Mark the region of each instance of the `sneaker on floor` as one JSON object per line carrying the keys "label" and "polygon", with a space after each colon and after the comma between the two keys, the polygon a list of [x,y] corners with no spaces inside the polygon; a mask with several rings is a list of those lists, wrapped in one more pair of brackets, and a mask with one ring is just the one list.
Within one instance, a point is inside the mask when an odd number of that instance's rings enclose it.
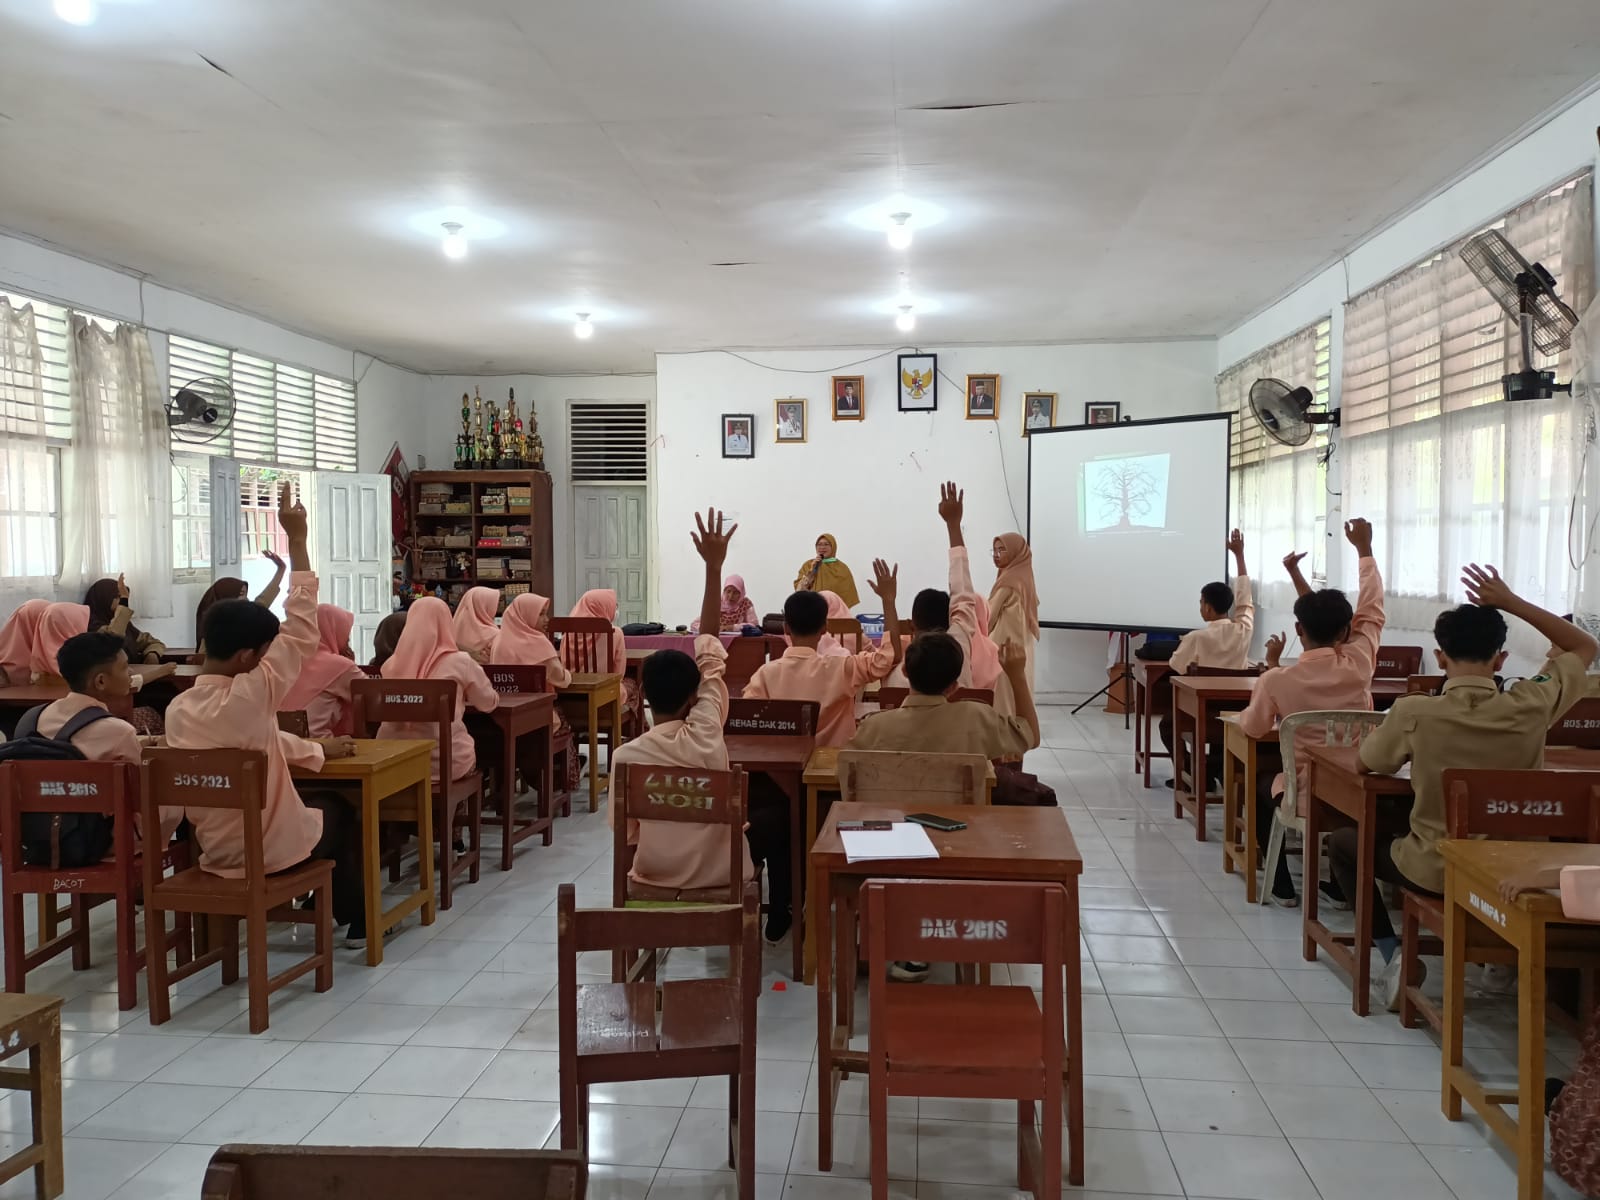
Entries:
{"label": "sneaker on floor", "polygon": [[[1375,1007],[1379,1002],[1388,1012],[1398,1012],[1405,976],[1403,956],[1397,950],[1394,956],[1383,968],[1381,975],[1373,981],[1373,1000]],[[1417,986],[1426,979],[1426,965],[1419,960],[1417,967]]]}
{"label": "sneaker on floor", "polygon": [[364,928],[359,928],[353,923],[344,936],[343,946],[348,949],[362,949],[366,947],[367,941],[367,935]]}
{"label": "sneaker on floor", "polygon": [[1516,966],[1509,964],[1491,963],[1481,965],[1479,977],[1469,992],[1475,998],[1487,999],[1516,995],[1518,975]]}
{"label": "sneaker on floor", "polygon": [[1337,911],[1350,911],[1353,907],[1335,883],[1328,880],[1321,880],[1319,884],[1319,908],[1323,907]]}
{"label": "sneaker on floor", "polygon": [[786,908],[771,908],[768,913],[765,925],[764,936],[767,943],[775,945],[780,942],[789,932],[792,926],[792,911]]}
{"label": "sneaker on floor", "polygon": [[1298,909],[1300,905],[1300,897],[1296,894],[1291,894],[1287,896],[1281,896],[1274,890],[1268,892],[1268,902],[1275,907],[1286,909]]}
{"label": "sneaker on floor", "polygon": [[927,979],[931,970],[931,965],[927,963],[911,962],[895,962],[890,964],[888,971],[890,979],[903,983],[920,983]]}

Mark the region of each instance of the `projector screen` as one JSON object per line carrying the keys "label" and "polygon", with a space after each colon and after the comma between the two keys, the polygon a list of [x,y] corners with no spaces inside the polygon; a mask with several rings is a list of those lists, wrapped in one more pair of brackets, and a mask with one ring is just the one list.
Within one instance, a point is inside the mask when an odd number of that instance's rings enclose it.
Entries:
{"label": "projector screen", "polygon": [[1029,535],[1039,596],[1041,624],[1056,627],[1122,630],[1190,629],[1198,624],[1198,591],[1207,581],[1229,578],[1225,544],[1228,533],[1230,416],[1222,414],[1042,430],[1029,435]]}

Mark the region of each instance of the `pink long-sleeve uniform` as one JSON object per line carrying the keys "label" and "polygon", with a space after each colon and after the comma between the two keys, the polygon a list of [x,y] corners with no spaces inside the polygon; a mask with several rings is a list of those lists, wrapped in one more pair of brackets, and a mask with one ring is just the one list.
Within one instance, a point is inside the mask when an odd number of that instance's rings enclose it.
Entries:
{"label": "pink long-sleeve uniform", "polygon": [[790,646],[781,658],[760,666],[742,691],[745,699],[770,699],[816,701],[821,705],[816,745],[827,747],[844,747],[856,733],[855,705],[860,693],[867,683],[887,677],[894,665],[893,649],[887,637],[878,648],[842,657],[825,657],[808,647]]}
{"label": "pink long-sleeve uniform", "polygon": [[[498,697],[481,666],[467,652],[458,650],[444,656],[429,674],[429,679],[452,679],[458,684],[454,717],[451,729],[452,775],[461,778],[476,769],[476,746],[464,722],[465,710],[469,706],[478,711],[491,712],[498,706]],[[432,723],[383,722],[377,732],[380,738],[425,740],[435,738],[437,727]],[[432,768],[436,779],[439,771],[439,755],[436,747],[432,755]]]}
{"label": "pink long-sleeve uniform", "polygon": [[[949,548],[949,576],[950,622],[947,632],[958,643],[963,655],[963,664],[957,686],[964,688],[974,687],[972,674],[973,642],[978,633],[977,610],[977,598],[972,581],[968,555],[965,546]],[[902,665],[894,668],[887,680],[892,687],[909,687]]]}

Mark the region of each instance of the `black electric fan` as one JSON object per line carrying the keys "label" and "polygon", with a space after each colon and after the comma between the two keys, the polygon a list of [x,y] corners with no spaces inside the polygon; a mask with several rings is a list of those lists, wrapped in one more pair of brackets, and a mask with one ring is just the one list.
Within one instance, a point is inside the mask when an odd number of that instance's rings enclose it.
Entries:
{"label": "black electric fan", "polygon": [[1256,380],[1250,388],[1249,401],[1251,410],[1267,434],[1277,442],[1290,446],[1300,446],[1309,441],[1317,425],[1340,426],[1339,412],[1313,411],[1315,399],[1311,390],[1303,386],[1293,387],[1278,379],[1267,377]]}
{"label": "black electric fan", "polygon": [[1511,318],[1518,322],[1521,370],[1506,374],[1502,380],[1504,400],[1551,399],[1555,392],[1572,390],[1570,383],[1556,384],[1553,370],[1539,370],[1532,365],[1535,346],[1542,354],[1553,355],[1570,347],[1571,334],[1578,320],[1574,310],[1557,297],[1554,277],[1541,263],[1530,263],[1499,231],[1490,230],[1470,238],[1459,252],[1463,261]]}
{"label": "black electric fan", "polygon": [[235,414],[235,398],[233,388],[227,381],[210,376],[191,380],[181,385],[173,394],[167,407],[167,422],[174,440],[192,444],[203,444],[214,440],[230,427]]}

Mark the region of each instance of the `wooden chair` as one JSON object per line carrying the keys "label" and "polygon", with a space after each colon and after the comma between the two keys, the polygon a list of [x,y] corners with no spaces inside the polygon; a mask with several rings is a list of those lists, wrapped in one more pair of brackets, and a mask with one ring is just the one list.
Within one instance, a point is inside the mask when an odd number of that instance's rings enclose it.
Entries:
{"label": "wooden chair", "polygon": [[[737,1174],[739,1200],[753,1200],[755,1192],[756,1004],[762,981],[758,926],[759,888],[753,883],[743,888],[739,904],[690,908],[576,910],[574,885],[562,884],[558,893],[558,991],[562,1149],[587,1152],[589,1087],[598,1084],[723,1075],[729,1079],[729,1162]],[[578,955],[639,945],[667,948],[729,946],[731,967],[728,977],[674,981],[577,984]]]}
{"label": "wooden chair", "polygon": [[[617,773],[613,790],[613,906],[617,908],[709,904],[736,904],[743,892],[746,851],[747,778],[740,769],[723,772],[630,763]],[[629,822],[651,821],[677,825],[722,826],[727,848],[727,883],[716,887],[684,890],[662,888],[632,880],[631,873],[637,845],[629,839]],[[613,981],[620,982],[651,974],[659,947],[641,944],[613,950]]]}
{"label": "wooden chair", "polygon": [[885,804],[916,812],[920,807],[948,805],[988,805],[987,776],[989,765],[982,755],[841,749],[838,756],[838,772],[842,802]]}
{"label": "wooden chair", "polygon": [[1393,646],[1381,645],[1377,653],[1374,674],[1374,678],[1387,679],[1408,679],[1420,673],[1424,650],[1421,646],[1409,645]]}
{"label": "wooden chair", "polygon": [[[451,733],[457,706],[457,683],[452,680],[403,680],[371,679],[351,681],[354,728],[361,737],[376,738],[379,725],[388,722],[435,726],[433,735],[438,745],[438,773],[433,783],[433,826],[440,872],[439,907],[448,910],[453,902],[454,877],[465,870],[469,883],[477,883],[480,875],[483,779],[476,768],[456,779]],[[455,833],[459,828],[470,832],[470,848],[460,854],[454,850]]]}
{"label": "wooden chair", "polygon": [[1589,750],[1600,749],[1600,696],[1589,696],[1581,699],[1549,728],[1546,737],[1546,746],[1576,747]]}
{"label": "wooden chair", "polygon": [[[1385,714],[1372,711],[1356,710],[1319,710],[1293,714],[1282,719],[1279,726],[1280,749],[1285,781],[1285,793],[1275,810],[1269,839],[1264,856],[1264,870],[1258,903],[1268,905],[1279,859],[1286,853],[1286,835],[1292,831],[1304,838],[1306,828],[1298,794],[1298,772],[1296,760],[1296,741],[1302,730],[1321,725],[1325,744],[1346,746],[1358,744],[1366,732],[1382,723]],[[1302,847],[1305,854],[1320,854],[1320,847]]]}
{"label": "wooden chair", "polygon": [[[1441,773],[1446,803],[1446,833],[1449,838],[1486,837],[1499,840],[1566,841],[1600,843],[1600,772],[1474,769],[1450,768]],[[1442,1031],[1443,1011],[1422,990],[1417,978],[1420,956],[1443,954],[1444,899],[1405,889],[1403,893],[1401,952],[1404,974],[1399,1013],[1402,1025],[1417,1027],[1419,1015],[1437,1032]],[[1468,962],[1516,963],[1516,950],[1505,943],[1480,945],[1471,941]],[[1552,954],[1548,965],[1593,967],[1593,955],[1576,962],[1563,961],[1559,954]]]}
{"label": "wooden chair", "polygon": [[202,1185],[201,1200],[302,1200],[313,1196],[327,1200],[361,1200],[381,1196],[389,1200],[431,1200],[436,1197],[500,1197],[510,1200],[583,1200],[586,1190],[586,1164],[581,1156],[565,1151],[378,1147],[373,1148],[254,1145],[224,1145],[212,1155]]}
{"label": "wooden chair", "polygon": [[309,739],[311,735],[309,724],[308,715],[305,710],[292,710],[277,712],[277,721],[280,731],[289,733],[298,737]]}
{"label": "wooden chair", "polygon": [[815,736],[821,706],[817,701],[731,699],[724,725],[724,733],[730,735],[783,736]]}
{"label": "wooden chair", "polygon": [[[145,933],[150,1024],[159,1025],[170,1019],[170,985],[220,961],[224,985],[238,980],[240,920],[245,921],[249,1027],[253,1034],[267,1030],[269,994],[307,973],[315,970],[315,991],[326,992],[333,985],[332,861],[317,858],[269,875],[264,866],[262,810],[266,776],[266,755],[230,749],[200,751],[154,750],[145,755],[141,796],[141,829],[159,829],[161,807],[236,812],[241,820],[244,861],[242,878],[226,878],[193,866],[164,879],[158,855],[144,855]],[[165,913],[224,917],[223,943],[168,972]],[[268,977],[267,925],[270,920],[297,920],[310,917],[315,929],[313,953],[275,976]],[[295,914],[290,902],[309,893],[315,898],[310,913]]]}
{"label": "wooden chair", "polygon": [[[495,664],[482,667],[492,687],[498,694],[520,694],[543,695],[550,691],[546,668],[542,666],[517,664]],[[578,751],[570,722],[558,732],[551,730],[551,750],[553,783],[552,812],[559,806],[561,815],[570,816],[571,794],[563,785],[567,769],[566,764]],[[513,820],[508,814],[501,813],[505,823],[503,836],[509,839]]]}
{"label": "wooden chair", "polygon": [[858,620],[853,617],[845,618],[827,618],[825,626],[825,632],[839,639],[842,645],[846,638],[853,639],[852,653],[861,653],[867,641],[863,627]]}
{"label": "wooden chair", "polygon": [[755,672],[768,660],[768,646],[765,638],[751,637],[741,637],[733,640],[727,647],[727,658],[725,666],[725,682],[731,698],[739,697]]}
{"label": "wooden chair", "polygon": [[[127,763],[75,761],[41,762],[19,761],[0,765],[0,900],[3,909],[5,990],[14,993],[26,992],[27,973],[70,948],[75,971],[91,967],[89,913],[98,903],[111,899],[115,909],[119,1009],[126,1011],[137,1006],[137,976],[145,961],[135,906],[142,886],[143,856],[136,848],[139,813],[139,767]],[[111,852],[100,863],[76,868],[25,864],[22,855],[22,825],[25,814],[100,813],[113,820]],[[31,894],[53,903],[54,896],[70,896],[69,931],[55,936],[41,929],[40,945],[29,952],[24,940],[24,897]],[[192,925],[188,914],[182,913],[168,945],[182,966],[191,960]],[[164,847],[158,857],[160,871],[189,865],[187,844]]]}
{"label": "wooden chair", "polygon": [[[880,686],[877,693],[878,704],[881,711],[888,711],[900,708],[910,694],[909,688],[889,687]],[[994,701],[994,689],[956,688],[947,697],[950,702],[965,701],[974,701],[992,706]]]}
{"label": "wooden chair", "polygon": [[1197,665],[1191,665],[1183,674],[1192,677],[1257,677],[1263,673],[1264,669],[1261,665],[1248,665],[1244,668],[1237,669],[1209,667]]}
{"label": "wooden chair", "polygon": [[[863,886],[863,924],[866,930],[869,998],[868,1089],[871,1194],[874,1200],[888,1200],[888,1103],[890,1095],[1015,1100],[1018,1107],[1018,1186],[1041,1200],[1060,1200],[1062,1178],[1063,1076],[1066,1060],[1063,1023],[1064,970],[1060,937],[1067,911],[1066,891],[1058,884],[957,881],[874,881]],[[969,966],[1018,963],[1042,965],[1042,1001],[1029,986],[910,985],[887,980],[891,962],[950,961]]]}
{"label": "wooden chair", "polygon": [[[614,626],[603,618],[591,617],[551,617],[550,633],[553,638],[559,635],[563,662],[575,673],[598,674],[611,672],[610,647]],[[577,734],[587,737],[587,708],[575,705],[563,709]],[[616,748],[612,743],[611,731],[607,728],[597,731],[599,742],[605,744],[608,764]],[[623,727],[620,737],[621,742],[636,736],[643,730],[630,729],[628,713],[624,710],[621,718]],[[598,763],[591,763],[588,770],[598,771]]]}
{"label": "wooden chair", "polygon": [[14,994],[0,995],[0,1046],[5,1057],[26,1052],[27,1066],[0,1066],[0,1089],[28,1091],[31,1110],[30,1138],[13,1137],[15,1148],[0,1164],[0,1184],[30,1169],[34,1172],[34,1195],[42,1200],[60,1196],[64,1189],[62,1087],[61,998],[55,996]]}
{"label": "wooden chair", "polygon": [[1447,678],[1443,674],[1435,675],[1415,674],[1407,677],[1407,695],[1439,695]]}

